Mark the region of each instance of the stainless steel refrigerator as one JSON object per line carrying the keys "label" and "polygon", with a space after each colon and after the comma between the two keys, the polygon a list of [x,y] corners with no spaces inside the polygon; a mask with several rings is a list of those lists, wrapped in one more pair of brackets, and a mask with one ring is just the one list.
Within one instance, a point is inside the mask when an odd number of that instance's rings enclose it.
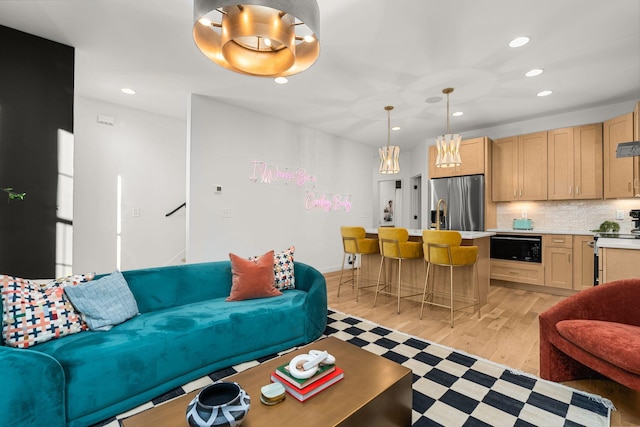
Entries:
{"label": "stainless steel refrigerator", "polygon": [[[439,200],[443,199],[446,204],[446,214],[444,221],[441,220],[441,229],[465,231],[484,231],[484,200],[485,188],[484,175],[470,175],[468,176],[430,179],[430,205],[432,226],[435,227],[436,219],[436,208]],[[444,209],[441,204],[440,209],[442,218]]]}

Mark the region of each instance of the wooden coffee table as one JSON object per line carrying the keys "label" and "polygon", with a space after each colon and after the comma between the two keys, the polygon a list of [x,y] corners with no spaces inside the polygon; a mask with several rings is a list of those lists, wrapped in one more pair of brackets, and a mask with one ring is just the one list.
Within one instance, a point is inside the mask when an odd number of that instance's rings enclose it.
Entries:
{"label": "wooden coffee table", "polygon": [[[303,426],[349,426],[360,427],[365,425],[369,427],[382,426],[410,426],[412,402],[412,371],[403,366],[333,337],[329,337],[229,377],[225,380],[237,382],[251,396],[251,406],[242,427]],[[291,360],[295,355],[306,353],[311,349],[326,350],[336,357],[336,365],[344,369],[344,379],[304,402],[300,402],[288,394],[284,402],[273,406],[266,406],[260,402],[260,387],[270,383],[270,376],[276,367]],[[190,393],[123,420],[123,427],[188,427],[186,420],[186,407],[198,391]]]}

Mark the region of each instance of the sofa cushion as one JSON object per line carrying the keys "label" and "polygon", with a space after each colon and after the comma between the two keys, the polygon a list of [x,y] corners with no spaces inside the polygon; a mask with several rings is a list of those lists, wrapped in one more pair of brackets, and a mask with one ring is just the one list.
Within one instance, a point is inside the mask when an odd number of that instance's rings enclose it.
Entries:
{"label": "sofa cushion", "polygon": [[274,287],[274,274],[273,267],[274,251],[270,251],[254,260],[245,259],[230,252],[229,256],[231,261],[232,277],[232,284],[230,294],[226,301],[241,301],[247,299],[263,298],[283,295],[280,291]]}
{"label": "sofa cushion", "polygon": [[82,315],[83,319],[92,331],[107,331],[114,326],[127,320],[139,313],[135,299],[128,286],[121,272],[117,271],[109,275],[102,277],[91,282],[68,288],[65,291],[71,302]]}
{"label": "sofa cushion", "polygon": [[86,329],[79,314],[69,302],[63,292],[64,288],[86,282],[94,278],[94,273],[69,276],[42,284],[36,281],[4,275],[0,275],[0,291],[2,302],[3,315],[2,322],[2,332],[5,343],[12,347],[25,348],[60,337],[80,332]]}
{"label": "sofa cushion", "polygon": [[[69,375],[67,387],[68,419],[77,419],[112,405],[118,405],[134,396],[144,396],[137,404],[141,404],[167,391],[165,384],[170,383],[176,387],[221,368],[277,352],[303,343],[305,331],[307,292],[293,289],[276,298],[246,300],[229,304],[224,297],[142,314],[114,327],[106,333],[89,331],[39,345],[34,349],[54,357]],[[123,412],[131,407],[121,406],[114,411]]]}
{"label": "sofa cushion", "polygon": [[640,375],[640,327],[631,325],[605,321],[589,320],[565,320],[557,323],[556,327],[560,335],[575,345],[592,354],[622,369]]}
{"label": "sofa cushion", "polygon": [[[295,246],[292,246],[281,252],[274,252],[273,268],[275,279],[275,287],[281,291],[295,288],[294,261]],[[257,255],[249,258],[251,260],[257,260]]]}

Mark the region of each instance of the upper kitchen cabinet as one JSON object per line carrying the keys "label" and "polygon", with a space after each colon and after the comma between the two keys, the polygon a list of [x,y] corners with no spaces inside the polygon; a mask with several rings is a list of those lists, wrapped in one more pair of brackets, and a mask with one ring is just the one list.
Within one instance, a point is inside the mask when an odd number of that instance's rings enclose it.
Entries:
{"label": "upper kitchen cabinet", "polygon": [[435,163],[437,156],[437,147],[433,145],[429,147],[429,172],[430,178],[437,178],[480,174],[485,174],[486,168],[487,151],[489,147],[489,139],[486,137],[481,137],[461,141],[460,148],[461,165],[456,167],[448,168],[440,168],[436,167]]}
{"label": "upper kitchen cabinet", "polygon": [[638,186],[638,159],[634,157],[616,158],[616,150],[618,143],[625,142],[629,142],[634,140],[634,113],[630,113],[605,121],[603,125],[604,155],[604,199],[619,198],[632,198],[640,189]]}
{"label": "upper kitchen cabinet", "polygon": [[603,153],[602,123],[553,130],[548,132],[548,200],[593,199],[601,199],[603,194]]}
{"label": "upper kitchen cabinet", "polygon": [[493,202],[512,201],[547,200],[547,131],[505,138],[495,140],[492,147],[492,198]]}

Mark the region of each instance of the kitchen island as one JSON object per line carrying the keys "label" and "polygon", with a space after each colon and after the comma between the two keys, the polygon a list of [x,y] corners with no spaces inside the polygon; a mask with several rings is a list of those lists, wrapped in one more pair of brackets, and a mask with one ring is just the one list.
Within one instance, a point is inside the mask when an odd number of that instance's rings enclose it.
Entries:
{"label": "kitchen island", "polygon": [[[495,235],[495,232],[473,231],[459,231],[462,237],[462,246],[478,246],[478,273],[480,306],[486,304],[490,281],[490,236]],[[411,297],[409,299],[420,302],[425,283],[426,269],[424,259],[409,259],[403,261],[403,271],[402,276],[403,288],[402,295],[419,294],[419,296]],[[454,268],[454,285],[460,294],[466,296],[473,296],[474,273],[471,267]],[[367,278],[375,284],[377,280],[380,263],[380,255],[364,256],[362,268],[363,278]],[[435,268],[434,283],[436,290],[444,291],[449,289],[449,271],[447,267]],[[417,241],[422,242],[422,229],[408,229],[410,241]],[[378,228],[373,228],[366,229],[367,237],[378,238]],[[388,272],[389,277],[397,278],[397,269],[395,274]]]}

